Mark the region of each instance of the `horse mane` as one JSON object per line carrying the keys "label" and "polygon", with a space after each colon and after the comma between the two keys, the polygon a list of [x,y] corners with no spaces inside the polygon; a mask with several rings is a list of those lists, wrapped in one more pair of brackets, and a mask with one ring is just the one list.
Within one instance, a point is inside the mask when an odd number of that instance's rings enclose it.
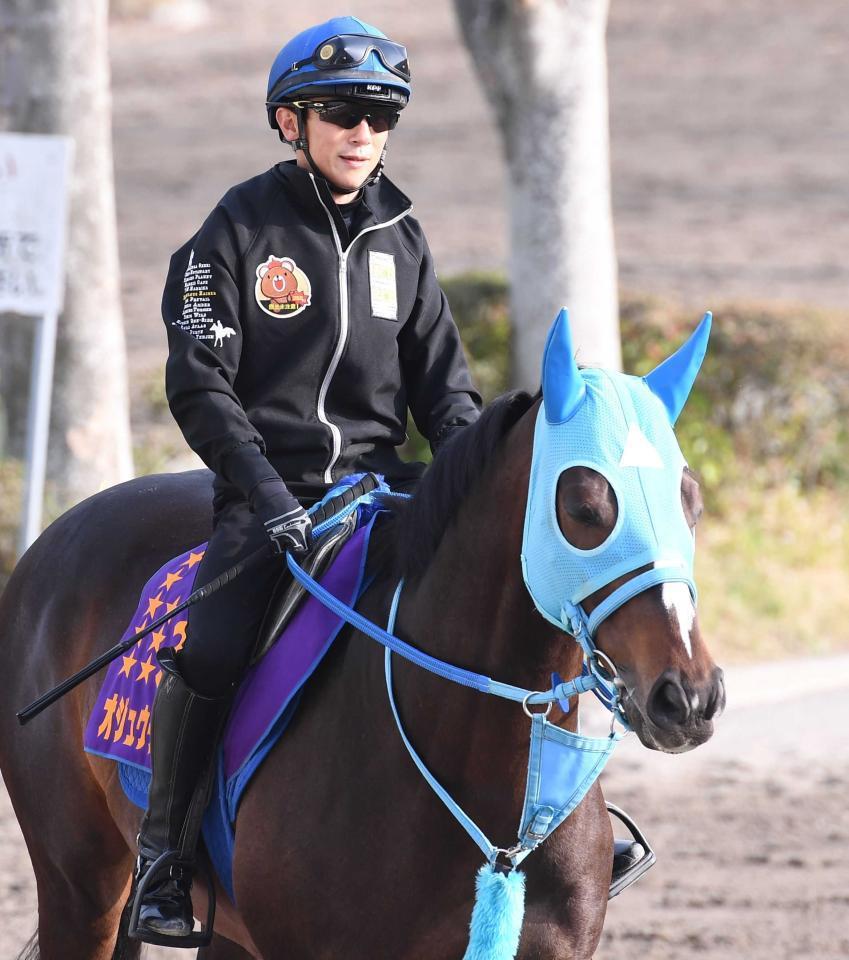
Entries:
{"label": "horse mane", "polygon": [[434,556],[445,532],[454,518],[461,504],[486,469],[503,437],[532,405],[536,398],[523,391],[512,391],[497,398],[486,407],[477,422],[456,432],[439,450],[421,480],[414,496],[410,500],[393,499],[388,502],[391,515],[386,524],[378,549],[379,568],[404,577],[409,582],[414,582],[423,576]]}

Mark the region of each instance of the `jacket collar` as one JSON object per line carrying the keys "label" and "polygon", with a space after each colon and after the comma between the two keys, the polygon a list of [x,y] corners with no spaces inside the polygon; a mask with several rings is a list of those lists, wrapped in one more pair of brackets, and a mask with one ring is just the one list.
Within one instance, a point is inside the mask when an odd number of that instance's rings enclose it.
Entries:
{"label": "jacket collar", "polygon": [[[375,223],[384,223],[395,219],[411,211],[413,202],[383,174],[377,182],[366,187],[363,192],[363,200]],[[318,205],[319,201],[316,193],[316,187],[325,205],[332,213],[335,219],[341,220],[329,189],[324,181],[313,177],[309,172],[298,167],[295,160],[278,163],[273,169],[274,174],[281,180],[292,188],[301,199],[310,204]]]}

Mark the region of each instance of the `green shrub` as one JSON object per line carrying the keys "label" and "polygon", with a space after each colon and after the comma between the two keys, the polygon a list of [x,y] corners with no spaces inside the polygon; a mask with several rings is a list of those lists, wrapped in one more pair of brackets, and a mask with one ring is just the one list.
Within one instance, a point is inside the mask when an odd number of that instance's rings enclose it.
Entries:
{"label": "green shrub", "polygon": [[[708,354],[677,429],[681,445],[716,506],[723,507],[722,489],[743,480],[749,488],[774,489],[787,485],[801,489],[849,487],[849,328],[845,317],[807,308],[730,305],[717,308]],[[654,300],[629,298],[622,303],[622,338],[625,369],[643,375],[678,346],[693,328],[697,316]]]}
{"label": "green shrub", "polygon": [[487,403],[508,388],[510,367],[510,324],[508,306],[508,288],[504,278],[496,274],[472,273],[449,279],[442,284],[464,342],[474,382]]}

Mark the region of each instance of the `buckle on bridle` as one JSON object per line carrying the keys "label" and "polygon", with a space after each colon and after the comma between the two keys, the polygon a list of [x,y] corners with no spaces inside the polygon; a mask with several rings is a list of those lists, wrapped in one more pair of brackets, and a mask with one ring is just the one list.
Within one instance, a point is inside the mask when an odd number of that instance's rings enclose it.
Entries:
{"label": "buckle on bridle", "polygon": [[543,716],[543,718],[547,718],[552,710],[553,702],[549,702],[544,706],[546,707],[544,712],[537,714],[530,711],[528,704],[529,698],[535,694],[532,690],[522,699],[522,709],[529,718],[533,718],[535,716]]}

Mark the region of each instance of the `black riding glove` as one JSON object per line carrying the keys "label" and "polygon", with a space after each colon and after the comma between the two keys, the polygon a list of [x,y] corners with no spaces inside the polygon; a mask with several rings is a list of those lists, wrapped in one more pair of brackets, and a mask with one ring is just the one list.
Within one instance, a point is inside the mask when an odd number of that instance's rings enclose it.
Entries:
{"label": "black riding glove", "polygon": [[263,524],[275,552],[281,554],[289,551],[296,555],[306,552],[310,543],[311,521],[309,515],[290,492],[281,479],[268,479],[260,482],[251,494],[250,502],[251,508]]}

